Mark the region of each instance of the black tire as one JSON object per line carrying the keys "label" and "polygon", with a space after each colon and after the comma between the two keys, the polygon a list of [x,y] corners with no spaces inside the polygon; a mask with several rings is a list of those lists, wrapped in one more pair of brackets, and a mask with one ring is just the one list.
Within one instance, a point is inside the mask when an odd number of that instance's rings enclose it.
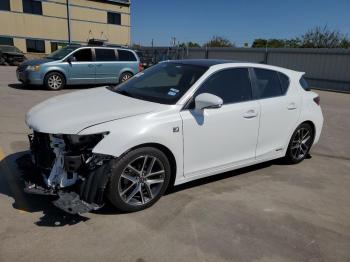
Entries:
{"label": "black tire", "polygon": [[123,73],[122,73],[119,79],[119,83],[122,83],[128,81],[133,75],[133,74],[129,72],[125,72]]}
{"label": "black tire", "polygon": [[[147,208],[156,203],[166,190],[169,184],[171,173],[171,169],[169,161],[164,153],[156,148],[148,147],[143,147],[131,151],[120,158],[112,165],[112,172],[110,182],[107,189],[107,196],[111,203],[119,210],[123,212],[136,212]],[[136,172],[144,173],[141,180],[141,175]],[[154,182],[163,180],[163,182],[153,183]],[[151,180],[153,184],[147,184]],[[163,174],[160,170],[164,170]],[[147,170],[147,172],[142,171]],[[147,173],[149,177],[147,178]]]}
{"label": "black tire", "polygon": [[296,130],[294,132],[289,143],[285,158],[284,159],[286,163],[291,164],[295,164],[299,163],[305,159],[308,155],[313,143],[314,139],[314,131],[311,125],[307,123],[302,123],[302,124],[298,126]]}
{"label": "black tire", "polygon": [[56,91],[60,90],[64,88],[66,84],[66,80],[63,74],[62,74],[58,72],[51,72],[47,74],[44,79],[44,84],[45,88],[49,90]]}

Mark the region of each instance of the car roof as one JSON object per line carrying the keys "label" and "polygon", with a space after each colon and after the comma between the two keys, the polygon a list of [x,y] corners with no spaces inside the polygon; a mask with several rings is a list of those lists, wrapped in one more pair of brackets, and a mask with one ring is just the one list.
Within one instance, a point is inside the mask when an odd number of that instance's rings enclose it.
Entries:
{"label": "car roof", "polygon": [[228,60],[216,59],[190,59],[186,60],[172,60],[168,62],[190,65],[202,66],[209,67],[216,65],[230,63],[241,63],[241,61]]}

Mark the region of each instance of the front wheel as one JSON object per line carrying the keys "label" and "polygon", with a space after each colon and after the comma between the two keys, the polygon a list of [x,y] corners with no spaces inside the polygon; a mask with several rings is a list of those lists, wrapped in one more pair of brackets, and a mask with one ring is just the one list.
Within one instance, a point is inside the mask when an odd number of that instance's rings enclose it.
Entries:
{"label": "front wheel", "polygon": [[151,206],[163,195],[170,181],[171,170],[169,162],[165,154],[156,148],[148,147],[144,147],[131,151],[116,161],[116,162],[112,167],[112,174],[107,196],[113,205],[118,209],[124,212],[133,212],[142,210]]}
{"label": "front wheel", "polygon": [[50,90],[56,91],[64,88],[66,83],[65,78],[61,73],[57,72],[51,72],[46,75],[44,80],[44,84],[47,89]]}
{"label": "front wheel", "polygon": [[119,80],[119,83],[122,83],[128,81],[133,75],[131,73],[127,72],[123,73],[122,73]]}
{"label": "front wheel", "polygon": [[287,163],[294,164],[298,163],[304,160],[308,154],[310,150],[313,143],[314,136],[314,132],[313,129],[310,124],[306,123],[302,123],[304,124],[299,125],[297,129],[294,132],[290,141],[286,154],[285,159]]}

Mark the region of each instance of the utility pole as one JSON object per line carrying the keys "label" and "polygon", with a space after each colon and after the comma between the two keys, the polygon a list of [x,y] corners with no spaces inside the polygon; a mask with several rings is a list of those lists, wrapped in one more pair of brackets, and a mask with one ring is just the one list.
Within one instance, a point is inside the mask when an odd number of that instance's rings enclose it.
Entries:
{"label": "utility pole", "polygon": [[70,0],[66,0],[67,14],[67,21],[68,37],[68,41],[70,45],[71,43],[71,25],[70,10]]}

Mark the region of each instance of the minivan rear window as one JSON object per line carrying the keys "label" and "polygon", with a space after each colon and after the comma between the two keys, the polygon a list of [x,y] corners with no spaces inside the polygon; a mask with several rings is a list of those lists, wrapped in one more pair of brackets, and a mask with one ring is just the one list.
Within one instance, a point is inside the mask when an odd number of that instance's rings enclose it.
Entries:
{"label": "minivan rear window", "polygon": [[118,50],[119,60],[120,61],[137,61],[136,57],[135,56],[132,52],[125,50]]}
{"label": "minivan rear window", "polygon": [[95,49],[96,59],[96,61],[116,61],[115,50],[113,49]]}

